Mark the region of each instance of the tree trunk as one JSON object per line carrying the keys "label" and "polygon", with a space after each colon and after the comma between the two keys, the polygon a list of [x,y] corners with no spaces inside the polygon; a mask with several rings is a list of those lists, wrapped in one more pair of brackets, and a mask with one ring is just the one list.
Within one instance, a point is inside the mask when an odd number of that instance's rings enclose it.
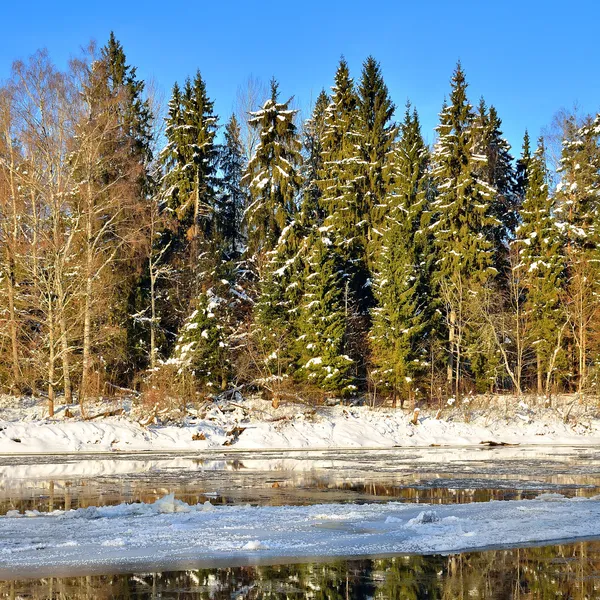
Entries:
{"label": "tree trunk", "polygon": [[49,350],[48,361],[48,408],[50,417],[54,416],[55,394],[54,382],[55,374],[55,351],[54,346],[55,342],[54,329],[54,320],[52,304],[52,299],[49,297],[48,308],[48,313],[47,317],[48,323]]}
{"label": "tree trunk", "polygon": [[150,343],[150,366],[153,371],[156,366],[156,310],[155,287],[156,279],[155,266],[152,258],[152,254],[150,250],[149,270],[150,272],[150,289],[151,311]]}
{"label": "tree trunk", "polygon": [[453,394],[454,368],[454,362],[455,340],[456,334],[455,330],[456,318],[456,312],[454,308],[450,309],[449,322],[449,354],[447,370],[448,388],[451,395]]}
{"label": "tree trunk", "polygon": [[11,386],[11,390],[20,389],[21,374],[19,361],[18,338],[15,302],[15,290],[14,265],[12,259],[9,262],[9,273],[7,279],[7,290],[9,314],[9,329],[11,344],[12,379]]}
{"label": "tree trunk", "polygon": [[89,378],[91,362],[91,309],[93,286],[93,271],[92,218],[93,203],[91,200],[91,192],[88,192],[90,196],[88,202],[86,220],[86,237],[87,241],[86,252],[86,279],[84,303],[83,339],[82,360],[82,376],[80,390],[80,409],[83,416],[86,396],[89,386]]}

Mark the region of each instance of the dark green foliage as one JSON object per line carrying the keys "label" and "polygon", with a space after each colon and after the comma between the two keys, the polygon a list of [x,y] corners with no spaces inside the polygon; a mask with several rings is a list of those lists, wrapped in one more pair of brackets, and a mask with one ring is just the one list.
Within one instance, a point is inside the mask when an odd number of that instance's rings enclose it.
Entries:
{"label": "dark green foliage", "polygon": [[244,155],[239,124],[233,114],[225,127],[224,136],[225,140],[220,153],[220,166],[222,173],[218,203],[218,214],[219,236],[222,240],[224,250],[227,257],[236,257],[241,253],[244,237],[242,233],[242,219],[245,208],[247,195],[245,188],[242,184],[242,179],[245,166]]}
{"label": "dark green foliage", "polygon": [[325,391],[344,396],[352,393],[357,389],[353,382],[352,369],[353,361],[347,354],[346,348],[348,320],[346,312],[345,285],[343,274],[343,262],[328,237],[315,234],[311,239],[310,248],[304,275],[304,291],[298,315],[298,376],[304,381]]}
{"label": "dark green foliage", "polygon": [[219,289],[209,288],[206,292],[199,295],[194,310],[185,321],[180,331],[172,358],[166,363],[177,366],[179,376],[191,375],[195,383],[216,393],[221,390],[226,389],[229,378],[230,370],[229,354],[227,344],[228,332],[226,328],[229,309],[227,299],[217,294]]}
{"label": "dark green foliage", "polygon": [[392,187],[386,200],[387,210],[381,250],[375,265],[375,280],[374,291],[376,306],[373,311],[371,339],[372,346],[373,378],[380,391],[390,391],[394,397],[403,392],[411,393],[415,386],[415,380],[427,368],[427,338],[434,321],[431,281],[432,269],[432,245],[428,229],[429,207],[431,191],[428,170],[429,155],[422,138],[417,114],[408,107],[401,129],[401,138],[395,149],[392,165]]}
{"label": "dark green foliage", "polygon": [[207,95],[205,83],[198,70],[193,80],[186,80],[183,91],[175,83],[170,101],[165,131],[167,143],[160,156],[165,173],[163,179],[164,194],[167,207],[175,214],[177,221],[177,228],[174,251],[185,249],[192,254],[188,260],[195,265],[200,245],[214,241],[216,230],[216,179],[218,159],[218,152],[215,140],[217,128],[217,117],[213,114],[214,104]]}
{"label": "dark green foliage", "polygon": [[442,111],[438,128],[439,139],[434,151],[434,163],[433,174],[438,196],[432,207],[434,214],[433,230],[438,254],[438,273],[440,277],[464,276],[475,281],[484,281],[493,273],[494,257],[494,245],[491,232],[499,223],[492,213],[492,199],[495,191],[479,179],[477,175],[486,159],[476,156],[475,139],[473,128],[474,114],[466,95],[467,84],[460,63],[453,74],[450,102]]}
{"label": "dark green foliage", "polygon": [[549,195],[543,143],[540,139],[537,150],[529,162],[527,173],[527,189],[521,212],[522,222],[517,230],[517,242],[519,250],[519,261],[518,268],[525,285],[527,296],[525,308],[531,320],[531,325],[529,333],[531,345],[544,368],[547,368],[550,357],[555,347],[557,332],[563,317],[561,313],[560,297],[564,274],[564,258],[562,254],[562,241],[555,217],[555,200]]}
{"label": "dark green foliage", "polygon": [[360,83],[358,87],[358,130],[360,134],[360,142],[362,163],[364,212],[368,219],[367,235],[370,261],[380,241],[381,233],[379,229],[383,221],[386,209],[385,199],[387,192],[387,169],[397,131],[392,119],[395,108],[382,75],[379,63],[372,57],[368,57],[363,66]]}
{"label": "dark green foliage", "polygon": [[490,214],[498,222],[492,226],[490,234],[494,245],[495,267],[500,274],[505,275],[508,267],[508,241],[513,238],[518,221],[519,198],[515,193],[515,174],[513,166],[513,158],[510,153],[510,144],[502,137],[501,122],[493,105],[488,110],[482,98],[474,124],[475,150],[478,155],[485,158],[477,172],[480,180],[490,188],[491,195],[490,202]]}
{"label": "dark green foliage", "polygon": [[248,186],[251,198],[246,213],[249,255],[259,257],[275,248],[282,231],[294,216],[297,210],[297,194],[301,184],[301,179],[298,168],[302,161],[300,153],[301,144],[297,136],[297,131],[294,119],[297,111],[289,109],[290,100],[284,103],[278,102],[278,83],[272,79],[271,86],[271,95],[260,110],[252,114],[248,124],[260,132],[260,141],[244,175],[243,183]]}
{"label": "dark green foliage", "polygon": [[361,135],[359,131],[358,99],[349,72],[347,63],[342,59],[337,70],[330,104],[325,115],[325,128],[322,144],[322,168],[319,174],[318,184],[322,194],[320,199],[322,210],[325,216],[324,223],[325,230],[339,253],[343,263],[344,275],[351,296],[364,312],[370,303],[369,277],[366,251],[368,236],[369,213],[364,200],[364,170],[365,162],[361,155]]}
{"label": "dark green foliage", "polygon": [[531,158],[530,140],[528,131],[525,131],[522,148],[521,157],[516,161],[515,184],[515,194],[517,198],[519,209],[522,205],[526,194],[528,183],[528,171]]}

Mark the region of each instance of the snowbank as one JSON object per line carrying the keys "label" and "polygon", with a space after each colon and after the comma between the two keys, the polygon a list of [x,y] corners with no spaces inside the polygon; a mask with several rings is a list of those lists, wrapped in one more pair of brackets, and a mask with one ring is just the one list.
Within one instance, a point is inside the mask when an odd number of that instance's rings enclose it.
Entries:
{"label": "snowbank", "polygon": [[463,409],[446,410],[437,416],[437,411],[422,410],[416,425],[412,423],[413,415],[406,411],[337,406],[309,409],[301,405],[287,405],[274,412],[266,402],[254,400],[245,402],[243,406],[213,405],[202,417],[186,418],[184,425],[153,425],[145,427],[127,416],[103,418],[87,421],[59,418],[52,420],[39,418],[39,413],[0,410],[0,454],[81,452],[140,451],[191,451],[228,448],[240,450],[263,449],[308,449],[371,448],[478,445],[483,443],[572,445],[585,444],[600,444],[600,419],[592,412],[566,421],[556,409],[532,410],[522,402],[508,410],[499,408],[467,412]]}
{"label": "snowbank", "polygon": [[272,562],[283,559],[418,553],[446,553],[496,547],[537,544],[600,536],[600,499],[567,499],[557,494],[545,494],[534,500],[432,506],[394,503],[357,505],[347,504],[272,507],[189,505],[169,495],[152,504],[129,504],[44,513],[29,511],[23,515],[13,511],[0,519],[0,578],[90,572],[108,567],[151,568],[159,564],[162,569],[237,563]]}

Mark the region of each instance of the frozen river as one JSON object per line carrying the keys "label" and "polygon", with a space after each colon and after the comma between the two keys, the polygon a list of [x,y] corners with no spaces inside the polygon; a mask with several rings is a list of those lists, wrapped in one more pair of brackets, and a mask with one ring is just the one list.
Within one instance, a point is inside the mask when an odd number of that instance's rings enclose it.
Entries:
{"label": "frozen river", "polygon": [[[413,598],[433,597],[423,590],[444,592],[457,585],[456,572],[460,569],[465,594],[491,598],[516,597],[515,590],[531,588],[526,573],[536,569],[563,592],[578,586],[600,586],[598,544],[582,538],[597,536],[593,529],[588,537],[585,521],[566,523],[585,504],[591,520],[596,521],[596,501],[527,504],[525,508],[537,506],[549,524],[555,518],[579,541],[572,543],[562,535],[548,536],[549,526],[531,520],[537,529],[529,545],[505,528],[497,532],[520,547],[481,552],[454,553],[449,545],[450,557],[436,554],[435,539],[453,540],[455,531],[481,538],[481,547],[495,546],[492,528],[499,519],[516,520],[514,510],[500,516],[495,507],[524,510],[519,502],[550,494],[573,498],[591,498],[600,493],[600,447],[530,447],[441,448],[300,452],[215,452],[200,454],[130,454],[0,457],[0,515],[37,511],[35,520],[20,521],[31,529],[41,523],[51,523],[44,513],[89,507],[114,506],[127,502],[151,503],[169,493],[190,505],[223,505],[249,511],[236,513],[242,521],[262,507],[333,505],[319,510],[334,520],[345,516],[342,504],[356,505],[354,520],[346,519],[346,529],[358,532],[356,519],[370,518],[370,535],[376,528],[383,548],[398,548],[397,556],[374,558],[373,546],[356,546],[370,549],[362,559],[336,560],[335,556],[301,555],[301,566],[288,550],[285,557],[270,553],[236,556],[234,564],[193,561],[188,555],[180,571],[160,558],[128,568],[117,560],[94,566],[63,564],[54,571],[46,565],[40,578],[35,578],[35,555],[18,545],[19,519],[4,519],[11,527],[0,528],[0,572],[6,581],[0,584],[0,597],[69,598],[179,597],[184,598],[265,597],[304,597],[315,585],[326,591],[346,585],[351,597],[371,597],[376,590],[379,598],[406,597],[393,591],[410,587]],[[400,522],[403,512],[414,521],[420,511],[416,504],[437,505],[436,523],[420,530]],[[390,540],[398,540],[400,527],[412,545],[390,545]],[[479,503],[480,508],[461,507],[462,513],[452,512],[451,504]],[[64,548],[74,544],[71,530],[62,531]],[[191,529],[181,521],[167,523],[176,532]],[[384,506],[374,511],[362,505],[388,503],[392,513]],[[491,500],[512,500],[515,505],[504,503],[480,506]],[[266,520],[281,519],[281,513],[263,513]],[[546,540],[561,540],[561,545],[539,547]],[[115,551],[111,540],[103,537],[101,543]],[[335,537],[340,529],[337,525],[330,545],[335,551]],[[306,531],[298,538],[308,549]],[[406,549],[416,548],[416,555],[405,556]],[[455,529],[458,518],[465,519],[459,529]],[[428,549],[425,557],[418,548]],[[260,542],[250,541],[260,550]]]}

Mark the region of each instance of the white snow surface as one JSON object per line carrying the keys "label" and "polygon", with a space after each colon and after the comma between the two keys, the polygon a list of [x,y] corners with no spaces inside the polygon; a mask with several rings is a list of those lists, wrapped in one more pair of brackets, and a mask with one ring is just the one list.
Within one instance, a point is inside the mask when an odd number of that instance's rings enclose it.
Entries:
{"label": "white snow surface", "polygon": [[180,424],[170,424],[166,421],[144,426],[134,419],[130,411],[119,417],[102,417],[88,420],[45,417],[42,402],[24,407],[0,403],[0,454],[100,452],[119,451],[192,451],[216,449],[244,450],[373,448],[478,445],[486,442],[525,445],[533,444],[600,445],[600,420],[594,407],[580,407],[577,403],[565,401],[550,408],[514,400],[510,406],[501,401],[492,407],[463,402],[460,406],[444,406],[441,410],[424,408],[419,412],[417,424],[412,424],[413,410],[339,406],[311,408],[300,404],[287,404],[272,410],[270,403],[254,399],[231,405],[213,403],[201,415],[185,416]]}
{"label": "white snow surface", "polygon": [[213,506],[209,504],[189,505],[169,495],[152,504],[139,503],[42,513],[28,510],[24,515],[13,511],[0,518],[0,578],[59,573],[91,572],[114,566],[145,568],[160,564],[162,568],[194,565],[243,564],[291,559],[419,553],[449,553],[478,549],[547,543],[600,536],[600,497],[567,499],[557,494],[544,494],[533,500],[443,505],[387,504],[321,504],[309,506]]}

